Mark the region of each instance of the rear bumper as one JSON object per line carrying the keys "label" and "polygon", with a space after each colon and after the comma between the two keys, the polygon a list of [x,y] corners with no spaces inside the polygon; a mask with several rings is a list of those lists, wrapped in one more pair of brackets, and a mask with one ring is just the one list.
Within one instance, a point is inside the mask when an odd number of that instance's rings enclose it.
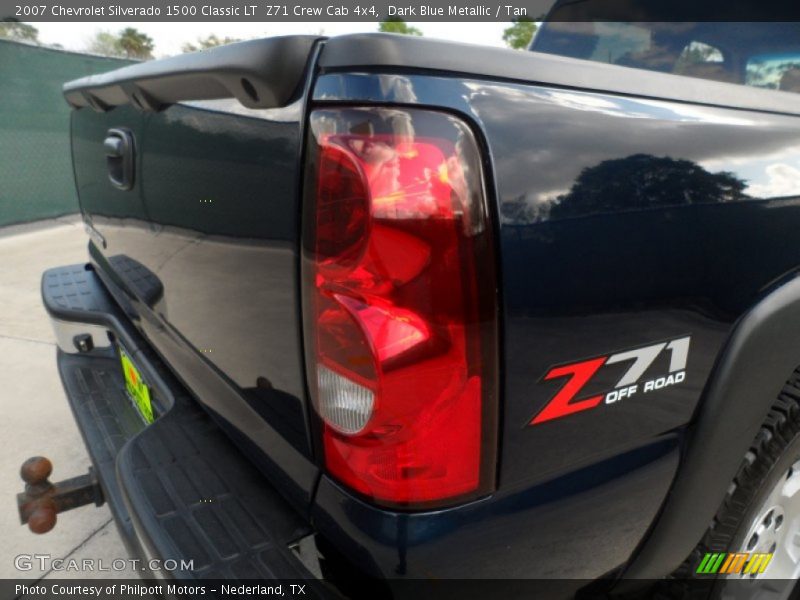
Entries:
{"label": "rear bumper", "polygon": [[[184,579],[311,579],[314,575],[298,560],[289,546],[310,533],[310,527],[259,472],[169,372],[108,295],[91,266],[78,265],[47,270],[42,277],[42,300],[52,319],[59,344],[58,367],[66,394],[115,520],[130,553],[141,560],[145,576]],[[156,420],[147,427],[126,394],[116,346],[122,345],[151,387]],[[79,352],[72,340],[78,334],[92,335],[92,350]],[[154,560],[174,570],[147,571]]]}

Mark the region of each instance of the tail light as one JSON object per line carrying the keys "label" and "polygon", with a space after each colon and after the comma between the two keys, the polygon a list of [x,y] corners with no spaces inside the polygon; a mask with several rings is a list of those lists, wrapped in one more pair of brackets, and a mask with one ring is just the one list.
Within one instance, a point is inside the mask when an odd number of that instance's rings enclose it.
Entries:
{"label": "tail light", "polygon": [[309,387],[320,425],[325,470],[341,483],[374,502],[389,507],[432,507],[483,495],[494,489],[497,417],[496,283],[492,241],[478,147],[469,129],[455,117],[421,110],[377,109],[316,110],[311,117],[303,240],[303,294]]}

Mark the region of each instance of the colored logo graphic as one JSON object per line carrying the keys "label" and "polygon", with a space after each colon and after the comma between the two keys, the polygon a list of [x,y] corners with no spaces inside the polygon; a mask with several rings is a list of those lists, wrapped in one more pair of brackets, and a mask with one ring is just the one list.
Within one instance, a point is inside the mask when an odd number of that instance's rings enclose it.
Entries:
{"label": "colored logo graphic", "polygon": [[[680,338],[609,355],[599,356],[592,359],[552,367],[540,381],[567,378],[561,388],[528,424],[535,425],[597,407],[602,403],[613,404],[621,400],[642,394],[648,394],[685,381],[689,349],[691,336]],[[583,390],[604,366],[617,363],[629,363],[626,371],[610,391],[588,397],[584,396]],[[669,352],[669,372],[660,376],[646,378],[645,374],[663,352]]]}
{"label": "colored logo graphic", "polygon": [[696,574],[763,574],[773,557],[773,553],[706,553],[703,559],[697,569]]}

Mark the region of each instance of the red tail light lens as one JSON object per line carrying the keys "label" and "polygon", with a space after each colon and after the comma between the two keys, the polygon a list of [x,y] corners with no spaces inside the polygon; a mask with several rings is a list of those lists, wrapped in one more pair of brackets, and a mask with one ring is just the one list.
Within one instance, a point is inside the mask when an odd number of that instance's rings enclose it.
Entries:
{"label": "red tail light lens", "polygon": [[455,117],[421,110],[347,109],[314,111],[312,118],[303,240],[304,313],[309,384],[316,411],[321,418],[322,449],[327,472],[344,485],[382,505],[394,507],[439,506],[490,492],[494,487],[497,419],[496,290],[493,250],[478,147],[469,129]]}

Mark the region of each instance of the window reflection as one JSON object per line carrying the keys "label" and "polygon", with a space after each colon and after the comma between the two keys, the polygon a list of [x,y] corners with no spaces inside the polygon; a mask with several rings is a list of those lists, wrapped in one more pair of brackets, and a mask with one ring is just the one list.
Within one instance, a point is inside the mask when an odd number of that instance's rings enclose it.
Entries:
{"label": "window reflection", "polygon": [[753,23],[721,22],[591,22],[554,21],[543,24],[530,49],[535,51],[642,69],[764,88],[796,92],[800,91],[800,23],[763,22]]}

